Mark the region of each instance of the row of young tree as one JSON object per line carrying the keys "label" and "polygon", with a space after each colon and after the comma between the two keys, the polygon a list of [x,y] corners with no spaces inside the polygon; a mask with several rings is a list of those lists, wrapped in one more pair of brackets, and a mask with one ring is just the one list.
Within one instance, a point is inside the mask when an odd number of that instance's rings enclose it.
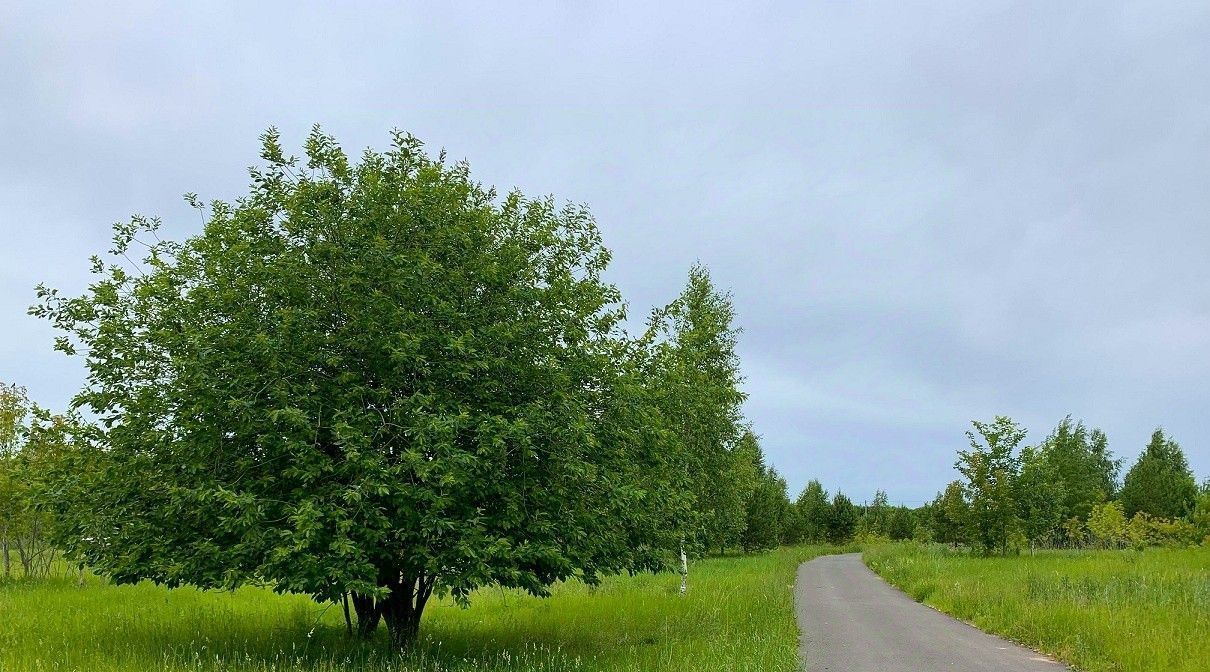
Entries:
{"label": "row of young tree", "polygon": [[382,622],[398,647],[414,642],[427,600],[440,593],[464,603],[478,586],[501,585],[544,595],[553,582],[575,577],[593,584],[606,574],[685,568],[685,559],[716,549],[764,547],[779,542],[786,484],[763,460],[757,438],[744,419],[732,297],[714,286],[705,267],[694,266],[682,296],[653,312],[637,334],[627,330],[626,307],[617,288],[601,279],[611,256],[587,210],[512,193],[502,197],[472,180],[467,165],[429,156],[416,138],[397,132],[388,151],[350,160],[333,139],[315,128],[300,159],[286,155],[274,130],[263,136],[263,168],[253,169],[250,193],[233,203],[186,198],[203,213],[203,230],[178,242],[164,237],[158,220],[137,217],[116,227],[111,254],[92,258],[93,282],[79,297],[41,286],[32,312],[61,332],[55,348],[84,359],[87,382],[60,417],[34,410],[17,388],[4,388],[12,405],[0,468],[0,539],[15,546],[32,575],[52,557],[32,550],[31,541],[115,581],[225,588],[253,582],[343,605],[350,631],[369,636]]}

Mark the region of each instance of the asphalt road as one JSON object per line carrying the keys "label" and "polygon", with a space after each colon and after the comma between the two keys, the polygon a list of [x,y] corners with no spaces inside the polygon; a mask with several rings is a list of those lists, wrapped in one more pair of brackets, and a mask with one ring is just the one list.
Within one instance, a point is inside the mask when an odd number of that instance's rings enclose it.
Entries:
{"label": "asphalt road", "polygon": [[797,577],[796,610],[801,633],[800,651],[809,672],[1063,672],[1066,667],[1035,652],[984,632],[916,602],[884,581],[863,564],[858,553],[819,557],[800,566]]}

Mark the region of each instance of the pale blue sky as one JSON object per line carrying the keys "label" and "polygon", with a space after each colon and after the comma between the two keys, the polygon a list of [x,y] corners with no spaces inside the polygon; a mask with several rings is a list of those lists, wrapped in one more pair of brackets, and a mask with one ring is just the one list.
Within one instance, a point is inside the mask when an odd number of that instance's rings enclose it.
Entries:
{"label": "pale blue sky", "polygon": [[0,379],[24,384],[46,405],[62,406],[82,380],[80,365],[52,351],[50,328],[25,315],[37,281],[76,291],[87,281],[87,255],[106,249],[110,224],[136,213],[161,216],[173,233],[191,232],[199,223],[179,195],[229,199],[241,194],[261,130],[276,124],[293,147],[319,121],[351,150],[385,145],[389,128],[400,127],[470,163],[482,182],[589,204],[615,257],[611,273],[639,315],[677,294],[689,264],[701,259],[736,296],[751,417],[771,459],[797,491],[811,476],[862,501],[882,486],[893,500],[917,504],[944,486],[968,420],[1006,413],[1023,421],[1035,441],[1068,412],[1106,429],[1115,452],[1132,462],[1157,424],[1181,441],[1199,477],[1210,476],[1210,273],[1210,5],[1200,2],[770,4],[608,3],[608,11],[582,3],[433,5],[442,3],[195,3],[170,11],[154,3],[0,4]]}

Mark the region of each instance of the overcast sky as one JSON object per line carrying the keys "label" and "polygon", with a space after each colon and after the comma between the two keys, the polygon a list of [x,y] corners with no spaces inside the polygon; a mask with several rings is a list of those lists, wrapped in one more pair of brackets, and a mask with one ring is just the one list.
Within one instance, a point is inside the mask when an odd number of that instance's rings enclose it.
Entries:
{"label": "overcast sky", "polygon": [[39,282],[78,292],[87,280],[87,255],[107,249],[111,224],[135,213],[158,216],[179,236],[200,226],[180,195],[230,199],[243,193],[263,129],[276,125],[296,152],[309,125],[319,122],[351,151],[384,146],[394,126],[469,162],[481,182],[590,205],[615,256],[610,274],[639,315],[677,295],[690,265],[700,259],[735,296],[750,417],[771,459],[796,492],[811,477],[862,502],[884,487],[892,500],[918,505],[946,484],[969,421],[1006,413],[1024,423],[1037,442],[1067,413],[1107,430],[1114,452],[1132,462],[1158,424],[1181,442],[1200,480],[1210,473],[1210,3],[876,3],[788,3],[760,8],[647,2],[594,10],[563,3],[500,11],[471,3],[415,3],[413,8],[357,3],[194,3],[169,11],[150,3],[83,3],[68,8],[11,0],[0,7],[0,379],[26,385],[42,404],[62,408],[83,379],[80,364],[51,350],[52,330],[24,313]]}

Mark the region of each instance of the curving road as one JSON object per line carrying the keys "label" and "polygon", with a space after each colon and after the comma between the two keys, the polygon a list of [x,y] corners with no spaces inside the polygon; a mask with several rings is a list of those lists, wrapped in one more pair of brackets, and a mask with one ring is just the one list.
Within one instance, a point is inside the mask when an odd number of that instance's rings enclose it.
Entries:
{"label": "curving road", "polygon": [[801,633],[800,652],[809,672],[1062,672],[1066,667],[1033,651],[986,633],[916,602],[889,585],[864,565],[859,553],[819,557],[800,566],[796,586],[796,612]]}

